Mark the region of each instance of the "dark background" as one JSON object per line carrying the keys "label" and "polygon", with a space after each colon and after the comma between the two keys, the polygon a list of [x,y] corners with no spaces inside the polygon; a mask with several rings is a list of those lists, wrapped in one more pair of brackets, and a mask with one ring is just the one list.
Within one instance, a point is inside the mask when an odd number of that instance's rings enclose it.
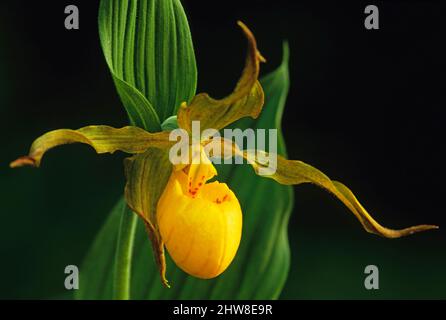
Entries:
{"label": "dark background", "polygon": [[[260,49],[269,62],[261,70],[264,75],[280,63],[282,40],[288,39],[291,47],[291,86],[283,123],[283,128],[290,158],[303,160],[348,185],[379,222],[386,226],[397,228],[422,223],[439,224],[444,229],[395,240],[387,240],[366,233],[342,204],[316,187],[308,185],[295,187],[296,204],[290,221],[289,234],[292,256],[291,272],[281,298],[303,298],[367,298],[446,298],[446,276],[444,192],[444,166],[445,75],[446,67],[444,6],[442,2],[415,1],[331,2],[311,1],[207,1],[183,0],[189,18],[196,51],[199,78],[198,89],[218,97],[229,93],[243,66],[245,42],[235,23],[238,18],[247,23],[256,35]],[[77,128],[90,124],[126,125],[126,116],[115,90],[100,47],[97,28],[98,1],[56,1],[3,1],[0,6],[0,298],[52,298],[64,296],[64,267],[69,264],[80,264],[97,231],[124,188],[122,154],[98,156],[87,146],[77,145],[52,151],[39,170],[30,169],[10,170],[7,163],[26,153],[32,140],[44,132],[58,128]],[[380,290],[366,291],[363,285],[365,265],[376,264],[380,271]],[[64,6],[76,4],[80,11],[80,30],[70,31],[64,29]],[[380,30],[364,29],[364,9],[367,4],[376,4],[380,10]]]}

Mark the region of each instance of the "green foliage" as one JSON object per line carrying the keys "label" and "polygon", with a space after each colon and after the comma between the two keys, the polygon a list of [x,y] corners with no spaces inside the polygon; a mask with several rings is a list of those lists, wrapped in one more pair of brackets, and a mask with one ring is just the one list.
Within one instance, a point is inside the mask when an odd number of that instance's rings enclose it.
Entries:
{"label": "green foliage", "polygon": [[159,131],[164,120],[175,113],[182,102],[190,100],[195,95],[197,76],[195,57],[190,32],[186,16],[179,0],[108,0],[101,2],[99,12],[99,32],[102,46],[107,63],[111,72],[118,92],[129,116],[131,122],[150,131]]}
{"label": "green foliage", "polygon": [[83,262],[80,272],[80,284],[79,289],[75,293],[75,298],[82,299],[112,299],[113,284],[112,277],[114,270],[114,262],[120,222],[122,217],[125,213],[129,214],[130,209],[128,209],[122,196],[118,202],[110,213],[106,222],[100,230]]}

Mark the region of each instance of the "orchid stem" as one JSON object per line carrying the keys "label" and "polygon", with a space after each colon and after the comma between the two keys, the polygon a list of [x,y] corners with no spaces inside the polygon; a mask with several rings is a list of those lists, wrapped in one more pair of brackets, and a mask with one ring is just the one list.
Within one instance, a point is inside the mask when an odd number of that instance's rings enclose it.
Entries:
{"label": "orchid stem", "polygon": [[113,298],[116,300],[130,300],[130,292],[131,272],[133,248],[138,216],[125,205],[124,204],[117,242],[115,265],[113,284]]}

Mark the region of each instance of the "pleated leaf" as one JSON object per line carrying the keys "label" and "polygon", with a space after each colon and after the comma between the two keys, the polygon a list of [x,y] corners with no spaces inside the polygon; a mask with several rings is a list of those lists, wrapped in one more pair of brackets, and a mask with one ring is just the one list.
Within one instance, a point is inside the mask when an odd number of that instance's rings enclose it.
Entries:
{"label": "pleated leaf", "polygon": [[111,299],[113,296],[113,275],[115,263],[116,247],[121,219],[124,214],[134,214],[127,206],[123,197],[122,197],[108,215],[107,220],[99,231],[89,251],[86,256],[80,269],[79,290],[75,291],[75,298],[80,299],[93,299],[97,300],[106,299]]}
{"label": "pleated leaf", "polygon": [[108,66],[112,74],[117,90],[126,109],[132,123],[152,131],[159,131],[164,120],[170,116],[174,115],[182,102],[187,102],[195,95],[197,76],[195,57],[189,27],[185,13],[179,0],[104,0],[100,2],[99,17],[99,31],[101,43]]}

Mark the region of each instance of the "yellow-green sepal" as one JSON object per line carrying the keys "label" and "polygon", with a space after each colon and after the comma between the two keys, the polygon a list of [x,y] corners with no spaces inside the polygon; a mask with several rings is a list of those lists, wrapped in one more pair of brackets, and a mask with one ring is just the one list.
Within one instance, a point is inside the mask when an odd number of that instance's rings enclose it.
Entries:
{"label": "yellow-green sepal", "polygon": [[124,163],[127,182],[125,189],[125,198],[129,207],[143,219],[151,242],[154,255],[159,271],[162,282],[167,288],[169,285],[165,275],[166,271],[166,265],[164,251],[164,244],[159,231],[156,215],[156,209],[158,201],[162,194],[172,171],[172,165],[169,160],[169,155],[168,151],[157,148],[149,148],[144,153],[125,159]]}
{"label": "yellow-green sepal", "polygon": [[233,92],[228,96],[219,100],[211,98],[208,94],[204,93],[199,94],[194,97],[189,105],[183,103],[178,112],[178,123],[181,128],[191,132],[191,125],[192,121],[200,121],[200,128],[203,130],[210,128],[218,130],[223,128],[241,118],[249,116],[253,118],[257,118],[261,111],[264,101],[264,95],[263,90],[258,80],[260,66],[260,62],[265,62],[265,60],[259,52],[254,35],[240,20],[238,24],[241,28],[248,41],[248,51],[245,66],[241,76]]}

